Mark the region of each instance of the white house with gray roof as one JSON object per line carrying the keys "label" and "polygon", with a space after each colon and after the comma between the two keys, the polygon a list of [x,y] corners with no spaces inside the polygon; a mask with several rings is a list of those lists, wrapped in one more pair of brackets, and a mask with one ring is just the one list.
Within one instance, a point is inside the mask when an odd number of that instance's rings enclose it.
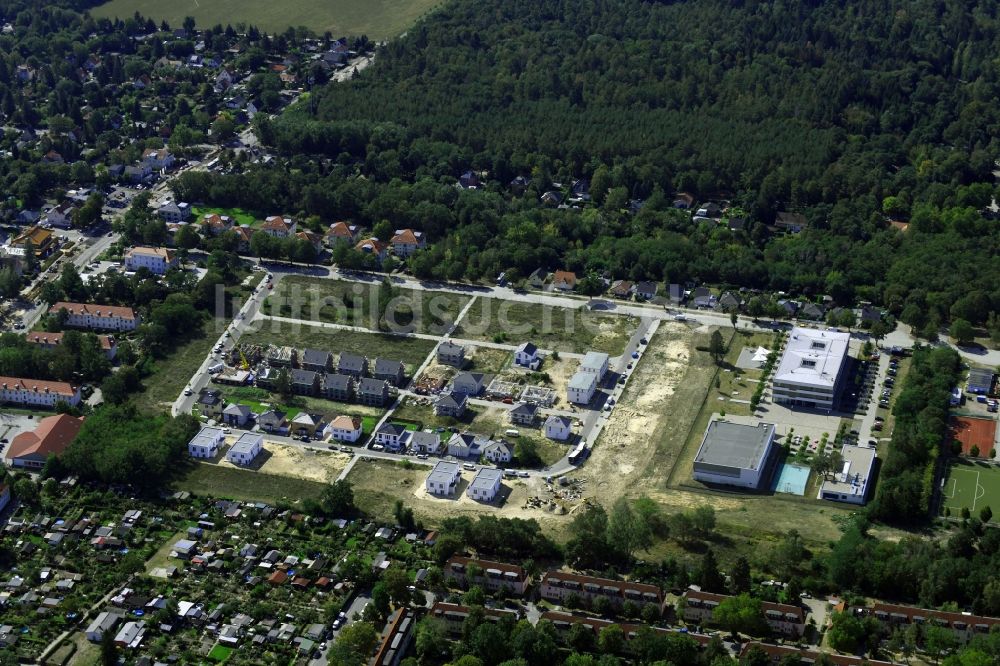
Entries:
{"label": "white house with gray roof", "polygon": [[564,441],[570,437],[572,422],[570,418],[558,415],[550,415],[546,420],[544,424],[544,433],[547,438],[558,441]]}
{"label": "white house with gray roof", "polygon": [[595,375],[598,383],[603,380],[609,366],[609,354],[600,352],[588,351],[582,360],[578,371]]}
{"label": "white house with gray roof", "polygon": [[474,500],[486,503],[493,502],[500,488],[503,474],[501,470],[492,468],[481,468],[472,481],[466,491],[467,496]]}
{"label": "white house with gray roof", "polygon": [[450,496],[454,495],[461,477],[461,468],[459,463],[451,461],[438,461],[425,480],[425,489],[429,494],[441,496]]}
{"label": "white house with gray roof", "polygon": [[263,437],[260,433],[243,432],[226,454],[226,459],[232,463],[241,466],[249,466],[262,450]]}
{"label": "white house with gray roof", "polygon": [[567,398],[570,403],[585,405],[589,404],[594,395],[597,386],[598,378],[597,374],[586,372],[580,370],[571,378],[567,386]]}
{"label": "white house with gray roof", "polygon": [[225,436],[221,428],[205,426],[189,441],[188,447],[189,455],[194,458],[214,458],[218,453],[221,446],[225,440]]}

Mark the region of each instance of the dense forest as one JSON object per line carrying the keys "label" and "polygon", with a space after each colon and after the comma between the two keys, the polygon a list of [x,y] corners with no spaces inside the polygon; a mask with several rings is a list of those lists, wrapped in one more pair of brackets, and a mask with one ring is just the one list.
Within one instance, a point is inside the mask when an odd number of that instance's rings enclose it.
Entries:
{"label": "dense forest", "polygon": [[[1000,229],[982,215],[993,199],[1000,80],[990,58],[1000,40],[996,0],[962,3],[935,0],[739,3],[705,0],[666,3],[520,1],[498,4],[453,1],[380,51],[375,64],[346,84],[329,84],[275,120],[257,116],[260,136],[291,158],[280,166],[236,176],[190,178],[179,191],[259,208],[286,207],[290,212],[422,228],[435,244],[411,265],[415,274],[476,279],[513,267],[523,275],[542,265],[625,278],[688,279],[817,295],[831,292],[842,304],[862,296],[884,304],[907,322],[929,330],[959,315],[981,325],[1000,304],[996,276]],[[697,201],[728,200],[750,220],[744,231],[733,231],[711,222],[698,224],[671,205],[677,191],[691,192]],[[579,209],[547,209],[538,199],[547,190],[566,191],[575,178],[589,179],[592,204]],[[801,234],[777,235],[767,227],[781,210],[803,212],[810,228]],[[467,169],[483,181],[475,191],[454,187]],[[890,219],[911,223],[905,234],[890,226]],[[508,187],[516,176],[525,178],[524,192]]]}

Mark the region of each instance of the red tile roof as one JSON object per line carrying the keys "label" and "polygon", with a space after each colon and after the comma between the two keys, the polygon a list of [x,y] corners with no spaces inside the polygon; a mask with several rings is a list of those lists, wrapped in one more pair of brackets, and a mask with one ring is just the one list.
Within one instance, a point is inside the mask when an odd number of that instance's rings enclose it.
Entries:
{"label": "red tile roof", "polygon": [[574,287],[578,279],[574,272],[558,270],[554,274],[553,283],[558,284],[564,282]]}
{"label": "red tile roof", "polygon": [[[39,344],[47,346],[59,346],[65,333],[61,332],[49,332],[33,331],[26,334],[26,342],[34,344]],[[107,351],[113,348],[116,343],[113,336],[104,334],[96,336],[103,350]]]}
{"label": "red tile roof", "polygon": [[648,593],[656,595],[656,599],[662,599],[662,592],[659,587],[654,585],[595,577],[558,571],[548,571],[542,575],[542,584],[551,584],[555,582],[569,581],[578,583],[582,586],[588,584],[600,586],[602,590],[606,587],[613,587],[624,593],[625,590],[634,591],[643,594]]}
{"label": "red tile roof", "polygon": [[450,569],[455,563],[465,569],[472,563],[481,569],[483,573],[490,569],[494,569],[504,573],[512,573],[516,575],[518,580],[523,580],[526,576],[526,572],[521,566],[498,562],[454,555],[450,558],[447,563]]}
{"label": "red tile roof", "polygon": [[12,441],[6,457],[10,459],[15,459],[31,455],[36,455],[44,458],[50,455],[61,455],[77,435],[85,419],[63,414],[42,418],[34,430],[20,433]]}
{"label": "red tile roof", "polygon": [[[761,603],[763,612],[774,611],[781,613],[783,615],[792,615],[796,617],[796,623],[804,623],[804,613],[801,607],[792,605],[763,601]],[[719,603],[731,596],[688,589],[685,593],[685,597],[690,600],[694,600],[709,601]]]}
{"label": "red tile roof", "polygon": [[102,305],[87,303],[57,302],[50,309],[51,312],[57,312],[62,309],[66,309],[70,314],[79,315],[88,315],[106,317],[117,317],[125,319],[135,319],[136,315],[133,309],[129,307]]}
{"label": "red tile roof", "polygon": [[415,233],[412,229],[401,229],[392,238],[390,243],[397,244],[395,243],[417,244],[419,241]]}
{"label": "red tile roof", "polygon": [[0,376],[0,389],[7,390],[18,390],[55,393],[61,395],[71,397],[75,395],[76,391],[75,387],[68,383],[64,382]]}

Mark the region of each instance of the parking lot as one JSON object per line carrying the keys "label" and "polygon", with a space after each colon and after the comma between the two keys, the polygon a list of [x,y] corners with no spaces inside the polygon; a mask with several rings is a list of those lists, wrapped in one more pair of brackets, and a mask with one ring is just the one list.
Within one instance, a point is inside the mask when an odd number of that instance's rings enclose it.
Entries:
{"label": "parking lot", "polygon": [[0,412],[0,446],[0,450],[5,456],[10,442],[21,432],[33,430],[36,427],[38,418],[28,414],[15,414],[4,412]]}

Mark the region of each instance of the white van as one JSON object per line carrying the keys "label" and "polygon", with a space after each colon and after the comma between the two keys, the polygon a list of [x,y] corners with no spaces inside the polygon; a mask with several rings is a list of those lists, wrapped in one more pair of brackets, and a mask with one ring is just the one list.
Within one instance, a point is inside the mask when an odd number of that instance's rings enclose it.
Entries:
{"label": "white van", "polygon": [[508,429],[506,430],[505,431],[505,435],[511,437],[519,437],[519,431],[516,429]]}
{"label": "white van", "polygon": [[208,367],[208,372],[211,374],[215,374],[221,372],[224,368],[224,363],[216,363]]}

